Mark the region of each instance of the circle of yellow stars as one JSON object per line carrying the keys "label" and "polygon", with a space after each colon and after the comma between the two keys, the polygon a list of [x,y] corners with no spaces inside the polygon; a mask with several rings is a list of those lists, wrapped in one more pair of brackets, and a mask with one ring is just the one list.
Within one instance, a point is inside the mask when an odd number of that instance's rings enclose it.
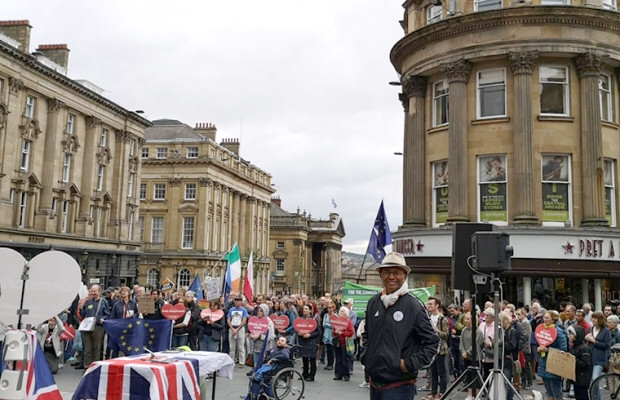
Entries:
{"label": "circle of yellow stars", "polygon": [[[136,326],[143,325],[145,329],[147,329],[149,333],[148,347],[151,347],[153,345],[155,337],[154,330],[149,324],[148,322],[144,322],[138,319],[135,323]],[[125,335],[134,328],[134,324],[129,323],[126,329],[123,329],[120,338],[119,336],[121,348],[126,348],[127,351],[132,351],[132,347],[129,345],[125,339]],[[133,348],[133,352],[139,352],[141,349],[137,347]]]}

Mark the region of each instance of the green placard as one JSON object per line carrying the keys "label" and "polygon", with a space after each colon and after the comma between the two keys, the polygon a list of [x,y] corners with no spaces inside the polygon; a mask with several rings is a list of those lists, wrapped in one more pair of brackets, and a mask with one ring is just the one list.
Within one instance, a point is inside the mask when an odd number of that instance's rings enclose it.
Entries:
{"label": "green placard", "polygon": [[568,185],[561,183],[542,183],[542,221],[563,222],[569,220],[569,212],[568,203],[569,199],[568,190]]}
{"label": "green placard", "polygon": [[435,223],[446,223],[448,216],[448,186],[438,188],[434,189],[435,191]]}
{"label": "green placard", "polygon": [[489,183],[489,184],[480,184],[480,220],[493,221],[507,221],[506,183]]}
{"label": "green placard", "polygon": [[[366,309],[367,303],[372,296],[382,291],[381,287],[366,286],[352,283],[348,281],[344,281],[342,293],[342,299],[345,300],[351,298],[354,300],[353,309],[357,313],[359,317],[364,317]],[[434,296],[435,292],[435,286],[430,287],[409,289],[409,292],[425,303],[430,296]]]}

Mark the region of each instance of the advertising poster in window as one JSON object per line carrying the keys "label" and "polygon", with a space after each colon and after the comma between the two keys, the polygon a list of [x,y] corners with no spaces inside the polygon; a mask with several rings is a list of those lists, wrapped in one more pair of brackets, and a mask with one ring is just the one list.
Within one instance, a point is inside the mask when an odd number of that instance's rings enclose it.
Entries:
{"label": "advertising poster in window", "polygon": [[568,157],[561,155],[542,155],[542,182],[568,182],[569,178],[569,174]]}
{"label": "advertising poster in window", "polygon": [[605,210],[605,216],[609,225],[613,227],[612,210],[611,200],[612,194],[612,189],[614,188],[609,187],[605,187],[605,196],[604,200]]}
{"label": "advertising poster in window", "polygon": [[569,192],[568,194],[569,184],[551,183],[542,183],[542,220],[552,222],[563,222],[569,220]]}
{"label": "advertising poster in window", "polygon": [[506,159],[504,155],[491,155],[489,156],[483,156],[478,158],[479,182],[479,206],[480,220],[493,221],[507,221],[506,171]]}
{"label": "advertising poster in window", "polygon": [[435,204],[434,203],[435,211],[435,223],[438,224],[447,222],[448,212],[448,183],[449,181],[448,164],[447,160],[432,163],[433,185]]}

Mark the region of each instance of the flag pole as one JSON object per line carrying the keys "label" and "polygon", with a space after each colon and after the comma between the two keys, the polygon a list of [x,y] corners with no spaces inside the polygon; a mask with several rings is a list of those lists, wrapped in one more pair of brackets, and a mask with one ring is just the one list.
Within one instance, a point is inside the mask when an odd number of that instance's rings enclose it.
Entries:
{"label": "flag pole", "polygon": [[358,276],[356,280],[356,283],[360,283],[359,282],[361,278],[361,275],[363,271],[366,258],[367,258],[367,252],[364,256],[362,263],[360,267],[360,270]]}

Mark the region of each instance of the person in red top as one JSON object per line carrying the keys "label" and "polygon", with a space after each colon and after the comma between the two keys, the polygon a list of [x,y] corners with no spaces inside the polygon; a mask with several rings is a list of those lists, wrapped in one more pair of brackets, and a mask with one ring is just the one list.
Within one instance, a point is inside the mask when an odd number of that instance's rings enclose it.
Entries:
{"label": "person in red top", "polygon": [[585,319],[585,314],[584,310],[580,309],[581,310],[577,310],[575,315],[576,321],[574,325],[575,326],[580,326],[587,332],[591,327],[591,326]]}
{"label": "person in red top", "polygon": [[354,330],[351,321],[348,319],[349,315],[349,308],[342,306],[339,311],[339,316],[347,318],[347,327],[343,330],[339,330],[334,327],[332,332],[334,349],[336,358],[334,371],[335,373],[333,380],[340,380],[349,381],[350,377],[350,373],[348,363],[348,359],[346,351],[346,338],[351,338],[354,334]]}

